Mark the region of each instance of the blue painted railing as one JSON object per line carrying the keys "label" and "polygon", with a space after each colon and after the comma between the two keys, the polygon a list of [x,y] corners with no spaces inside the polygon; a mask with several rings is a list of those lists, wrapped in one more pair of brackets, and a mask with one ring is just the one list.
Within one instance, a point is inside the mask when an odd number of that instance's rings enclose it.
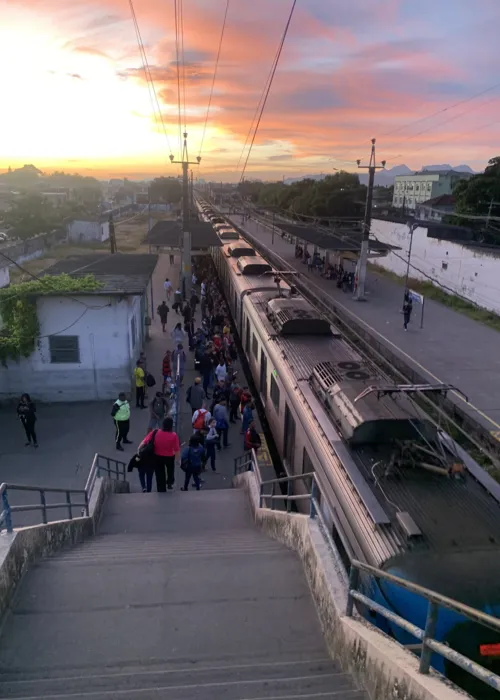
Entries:
{"label": "blue painted railing", "polygon": [[[126,464],[119,460],[96,454],[93,461],[85,487],[81,489],[70,489],[3,483],[0,486],[1,507],[0,518],[0,529],[12,533],[14,528],[13,517],[14,513],[41,511],[41,521],[44,525],[49,521],[48,517],[49,511],[66,509],[67,519],[73,519],[75,509],[79,509],[76,517],[89,516],[89,506],[92,493],[97,477],[104,473],[110,478],[121,479],[125,481],[127,477]],[[11,504],[9,496],[13,492],[35,493],[39,495],[39,503],[15,505]],[[64,494],[64,501],[53,503],[47,502],[47,494]]]}
{"label": "blue painted railing", "polygon": [[[436,626],[440,608],[446,608],[473,622],[500,633],[500,619],[414,583],[357,560],[354,556],[352,548],[342,529],[341,524],[337,520],[334,507],[328,509],[349,558],[350,568],[346,616],[353,616],[355,600],[407,632],[420,642],[417,646],[421,652],[419,670],[423,674],[429,674],[431,658],[433,652],[456,665],[496,690],[500,692],[500,676],[494,673],[435,638]],[[321,513],[319,501],[323,496],[315,474],[296,475],[264,481],[262,480],[255,451],[253,450],[237,458],[234,464],[235,475],[248,471],[254,472],[259,486],[259,507],[274,509],[280,500],[289,512],[291,502],[309,499],[309,506],[310,517],[319,521],[322,532],[331,548],[338,550]],[[358,590],[361,572],[365,572],[378,581],[385,580],[421,597],[427,601],[427,616],[424,630],[413,624],[403,617],[365,595]],[[293,495],[293,484],[298,481],[302,481],[307,492],[297,495]]]}

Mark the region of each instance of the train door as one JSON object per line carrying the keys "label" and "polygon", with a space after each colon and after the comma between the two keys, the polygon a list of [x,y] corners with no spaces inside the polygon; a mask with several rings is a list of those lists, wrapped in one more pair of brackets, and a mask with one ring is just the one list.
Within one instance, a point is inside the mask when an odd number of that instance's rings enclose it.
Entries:
{"label": "train door", "polygon": [[261,348],[260,378],[260,391],[262,399],[264,404],[266,404],[267,394],[267,357],[263,349]]}
{"label": "train door", "polygon": [[248,316],[246,319],[246,326],[245,347],[245,352],[247,356],[247,358],[249,357],[250,349],[250,322]]}
{"label": "train door", "polygon": [[295,449],[296,433],[296,425],[292,414],[287,404],[285,404],[284,440],[284,457],[289,468],[289,472],[293,473]]}

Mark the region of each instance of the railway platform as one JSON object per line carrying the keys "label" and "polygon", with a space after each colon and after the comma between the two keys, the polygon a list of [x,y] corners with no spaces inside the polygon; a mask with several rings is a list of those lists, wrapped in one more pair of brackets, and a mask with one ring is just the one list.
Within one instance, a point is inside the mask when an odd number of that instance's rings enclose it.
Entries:
{"label": "railway platform", "polygon": [[230,219],[239,227],[257,238],[267,247],[280,256],[329,296],[352,317],[431,383],[441,382],[454,385],[468,397],[468,404],[457,392],[449,397],[500,442],[500,333],[433,300],[426,300],[424,328],[420,329],[416,309],[408,331],[404,332],[401,312],[403,291],[401,286],[372,270],[369,271],[367,281],[368,299],[366,303],[355,301],[352,296],[338,289],[333,281],[326,280],[317,273],[310,272],[294,255],[294,244],[283,238],[276,231],[273,237],[271,227],[250,218],[243,222],[241,215],[231,215]]}

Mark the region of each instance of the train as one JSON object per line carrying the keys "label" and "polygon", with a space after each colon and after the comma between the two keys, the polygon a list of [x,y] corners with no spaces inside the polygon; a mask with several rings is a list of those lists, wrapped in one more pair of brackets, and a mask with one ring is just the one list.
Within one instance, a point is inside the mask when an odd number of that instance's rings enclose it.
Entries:
{"label": "train", "polygon": [[[352,557],[498,617],[500,613],[500,486],[453,439],[420,410],[411,397],[416,387],[394,385],[377,367],[346,342],[341,332],[298,292],[291,278],[284,279],[253,247],[240,230],[240,240],[212,250],[212,256],[275,443],[287,475],[315,473],[322,496],[320,506],[346,570]],[[483,650],[500,648],[500,635],[444,608],[439,612],[436,637],[494,672],[500,673],[500,657]],[[420,627],[425,627],[427,601],[389,582],[363,578],[364,593]],[[495,691],[441,657],[432,657],[432,665],[458,685],[481,700],[498,696]],[[370,621],[403,644],[413,645],[418,641],[374,612],[359,608]]]}

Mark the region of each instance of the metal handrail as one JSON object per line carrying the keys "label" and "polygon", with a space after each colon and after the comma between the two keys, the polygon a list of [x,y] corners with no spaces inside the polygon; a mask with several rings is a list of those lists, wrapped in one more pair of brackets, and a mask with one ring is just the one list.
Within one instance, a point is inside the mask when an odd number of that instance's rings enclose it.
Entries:
{"label": "metal handrail", "polygon": [[[96,453],[94,457],[85,488],[81,489],[68,489],[53,487],[36,486],[6,483],[0,484],[0,496],[2,504],[2,510],[0,514],[0,531],[5,528],[8,533],[13,533],[12,514],[18,512],[42,511],[42,524],[48,523],[47,511],[66,508],[68,519],[73,520],[73,508],[81,509],[81,516],[89,516],[90,512],[89,508],[91,495],[97,478],[104,472],[111,478],[113,474],[118,481],[121,477],[126,482],[127,470],[127,465],[122,461],[107,457]],[[11,505],[9,501],[9,493],[14,491],[38,493],[41,501],[35,504]],[[60,503],[47,503],[47,496],[51,493],[65,493],[65,501]],[[83,496],[83,499],[76,501],[72,500],[74,496]],[[105,460],[105,464],[101,464],[101,460]]]}

